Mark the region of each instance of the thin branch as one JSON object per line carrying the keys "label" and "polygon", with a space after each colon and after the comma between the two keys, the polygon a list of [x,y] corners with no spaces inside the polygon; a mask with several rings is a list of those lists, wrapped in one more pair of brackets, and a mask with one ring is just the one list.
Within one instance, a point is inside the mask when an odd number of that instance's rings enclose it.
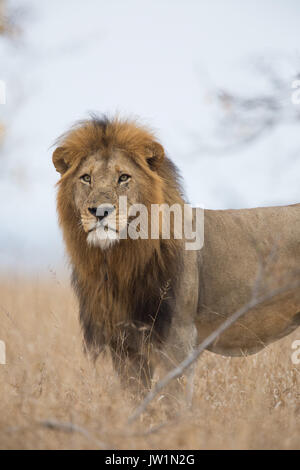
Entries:
{"label": "thin branch", "polygon": [[91,435],[89,431],[82,427],[70,422],[60,422],[53,420],[45,420],[47,421],[42,421],[38,423],[42,427],[67,433],[78,433],[84,436],[87,440],[92,441],[98,447],[102,449],[106,449],[113,450],[111,446],[104,442],[99,440]]}
{"label": "thin branch", "polygon": [[267,90],[263,89],[260,93],[250,94],[241,89],[237,92],[232,92],[227,89],[221,89],[214,85],[209,95],[210,101],[213,105],[211,116],[214,120],[213,127],[206,138],[199,140],[198,133],[194,136],[196,147],[190,155],[199,155],[199,152],[205,152],[214,155],[232,154],[236,150],[242,149],[268,135],[275,129],[281,125],[297,125],[300,119],[300,107],[291,104],[292,90],[292,82],[299,77],[299,58],[295,56],[274,60],[257,59],[253,61],[253,69],[257,75],[263,78],[267,85]]}
{"label": "thin branch", "polygon": [[186,369],[192,365],[207,348],[225,331],[230,327],[240,318],[252,309],[265,302],[270,300],[276,296],[299,287],[299,282],[288,285],[290,286],[276,289],[271,292],[259,297],[253,296],[251,300],[241,308],[229,317],[213,332],[203,341],[201,342],[199,346],[176,367],[172,370],[161,380],[156,384],[154,388],[150,391],[141,404],[134,412],[129,419],[130,424],[137,420],[138,417],[146,410],[147,406],[151,403],[161,390],[173,380],[181,376]]}

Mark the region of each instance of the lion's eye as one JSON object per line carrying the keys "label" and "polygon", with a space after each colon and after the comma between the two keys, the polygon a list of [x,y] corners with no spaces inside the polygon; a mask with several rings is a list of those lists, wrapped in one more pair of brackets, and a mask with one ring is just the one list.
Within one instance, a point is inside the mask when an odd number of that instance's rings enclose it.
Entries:
{"label": "lion's eye", "polygon": [[91,176],[87,174],[85,174],[80,177],[80,178],[83,182],[88,183],[92,182],[91,181]]}
{"label": "lion's eye", "polygon": [[128,181],[130,179],[130,175],[126,174],[122,174],[119,178],[118,182],[120,183]]}

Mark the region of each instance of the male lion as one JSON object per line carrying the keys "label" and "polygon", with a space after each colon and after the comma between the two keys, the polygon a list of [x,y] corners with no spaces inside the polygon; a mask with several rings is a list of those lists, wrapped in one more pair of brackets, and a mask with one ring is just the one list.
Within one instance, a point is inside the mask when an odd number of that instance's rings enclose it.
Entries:
{"label": "male lion", "polygon": [[[223,333],[209,349],[217,353],[234,356],[254,353],[297,328],[300,322],[300,293],[298,288],[300,256],[300,205],[245,210],[205,211],[205,230],[204,247],[199,251],[185,251],[184,240],[177,239],[172,231],[170,239],[121,238],[120,234],[130,220],[121,216],[118,197],[126,195],[129,205],[142,202],[148,209],[153,204],[179,204],[182,208],[185,202],[177,170],[151,132],[134,122],[105,118],[82,121],[60,138],[52,160],[61,177],[58,186],[57,204],[60,223],[73,270],[72,282],[79,301],[81,323],[86,347],[96,356],[106,347],[110,350],[114,366],[124,381],[150,387],[154,368],[159,358],[168,370],[187,356],[197,344],[212,332],[230,315],[247,303],[255,295],[262,300],[265,293],[278,293],[252,308],[240,321]],[[120,215],[117,226],[113,226],[111,218]]]}

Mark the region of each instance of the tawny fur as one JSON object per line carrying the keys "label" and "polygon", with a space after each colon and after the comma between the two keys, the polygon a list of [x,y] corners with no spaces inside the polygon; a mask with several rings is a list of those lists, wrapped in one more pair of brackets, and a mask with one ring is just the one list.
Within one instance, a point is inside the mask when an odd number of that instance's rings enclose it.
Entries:
{"label": "tawny fur", "polygon": [[[59,139],[53,157],[54,166],[62,174],[58,186],[57,205],[60,223],[73,271],[73,284],[79,300],[81,321],[86,345],[96,355],[106,346],[110,347],[115,367],[124,379],[125,363],[128,374],[149,387],[158,350],[167,369],[180,361],[227,317],[250,300],[259,266],[264,265],[259,290],[275,289],[286,284],[287,292],[254,309],[219,338],[209,349],[215,352],[228,355],[250,354],[290,332],[299,325],[300,298],[298,286],[291,288],[291,282],[299,279],[300,250],[299,245],[300,223],[300,206],[231,211],[205,211],[205,237],[203,249],[199,252],[184,251],[184,240],[162,240],[121,240],[106,250],[87,244],[87,227],[93,222],[88,207],[106,202],[117,203],[117,196],[127,193],[131,203],[144,203],[149,209],[152,203],[184,204],[185,200],[177,170],[151,132],[134,122],[94,118],[78,124]],[[133,174],[132,182],[123,191],[115,184],[115,173],[125,166]],[[79,178],[83,171],[94,172],[94,184],[90,190],[80,185]],[[266,260],[273,261],[277,259],[270,268]]]}
{"label": "tawny fur", "polygon": [[[109,346],[115,354],[136,357],[142,355],[141,348],[149,348],[149,344],[159,346],[167,340],[171,324],[175,290],[178,282],[182,255],[182,240],[130,240],[123,240],[105,252],[98,247],[88,246],[87,235],[80,222],[81,212],[74,200],[74,178],[78,179],[82,162],[96,153],[100,159],[109,159],[112,153],[120,150],[126,152],[126,157],[131,163],[142,192],[142,199],[134,202],[143,202],[148,208],[153,203],[177,203],[182,205],[184,201],[176,168],[164,154],[163,149],[150,132],[132,122],[115,120],[111,121],[94,119],[79,124],[68,133],[60,138],[53,159],[55,166],[62,174],[58,187],[57,208],[65,242],[73,270],[73,283],[79,299],[80,307],[80,316],[87,347],[96,355],[105,346]],[[167,292],[165,296],[161,295],[167,285]]]}

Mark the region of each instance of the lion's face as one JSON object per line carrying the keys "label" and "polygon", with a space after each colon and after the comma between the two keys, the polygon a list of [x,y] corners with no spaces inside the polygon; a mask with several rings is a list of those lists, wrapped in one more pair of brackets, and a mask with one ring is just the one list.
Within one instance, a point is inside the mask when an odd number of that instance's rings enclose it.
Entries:
{"label": "lion's face", "polygon": [[[104,249],[119,241],[121,235],[126,229],[128,222],[128,212],[131,206],[138,203],[148,204],[150,195],[145,188],[147,184],[147,177],[141,169],[122,150],[111,150],[108,156],[99,150],[96,154],[90,156],[81,164],[73,178],[74,201],[80,216],[83,229],[86,233],[88,244],[100,247]],[[147,185],[150,186],[150,180]]]}
{"label": "lion's face", "polygon": [[102,248],[106,248],[112,244],[119,240],[120,234],[127,226],[127,217],[125,212],[120,210],[119,203],[119,196],[127,196],[128,204],[133,204],[137,202],[140,194],[137,170],[132,162],[119,150],[114,150],[108,158],[101,155],[101,151],[87,158],[79,168],[74,179],[74,199],[76,207],[80,214],[82,226],[87,235],[87,242],[92,245],[100,246]]}
{"label": "lion's face", "polygon": [[[85,238],[88,244],[104,249],[126,237],[127,228],[131,229],[130,219],[140,215],[130,212],[132,206],[138,211],[136,204],[141,204],[147,208],[147,223],[152,204],[160,204],[166,201],[166,193],[175,195],[181,200],[174,180],[176,173],[167,160],[163,148],[149,131],[129,121],[121,121],[117,119],[110,121],[105,118],[81,122],[60,138],[53,154],[53,162],[56,169],[61,175],[58,194],[58,212],[65,236],[68,240],[72,237],[76,240]],[[170,179],[169,174],[174,175]]]}

